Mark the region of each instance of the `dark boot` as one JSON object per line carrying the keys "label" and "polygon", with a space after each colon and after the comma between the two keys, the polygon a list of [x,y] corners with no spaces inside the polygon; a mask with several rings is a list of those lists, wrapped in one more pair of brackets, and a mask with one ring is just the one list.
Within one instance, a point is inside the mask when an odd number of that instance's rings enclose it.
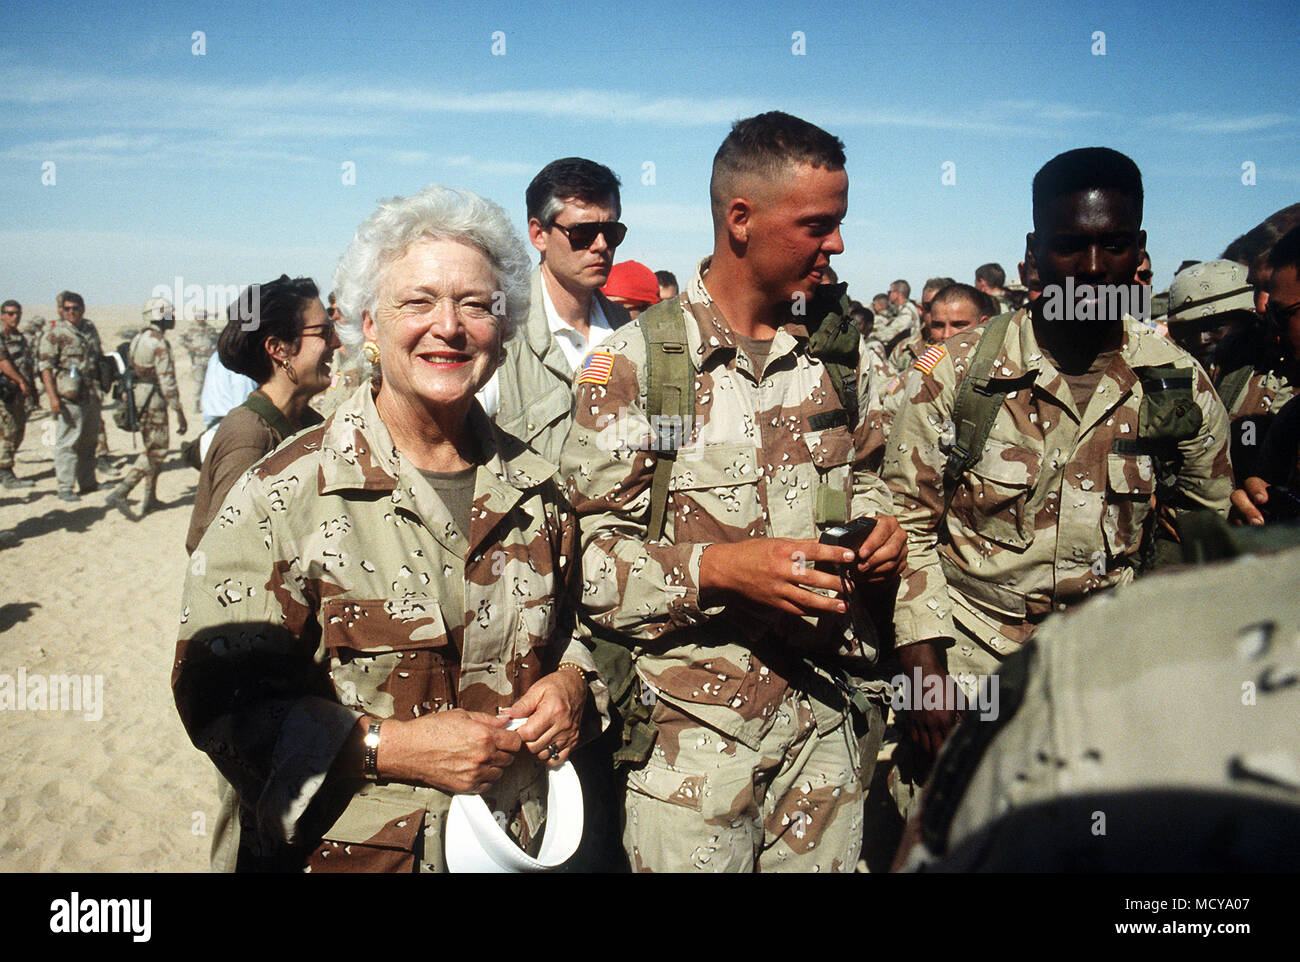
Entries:
{"label": "dark boot", "polygon": [[34,482],[28,479],[20,479],[15,476],[11,468],[0,469],[0,481],[6,489],[18,489],[34,487]]}

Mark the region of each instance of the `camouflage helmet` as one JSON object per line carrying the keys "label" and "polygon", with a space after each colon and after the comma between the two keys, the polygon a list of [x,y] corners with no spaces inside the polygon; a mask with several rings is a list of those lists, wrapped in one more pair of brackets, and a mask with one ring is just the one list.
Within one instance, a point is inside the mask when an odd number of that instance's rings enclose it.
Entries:
{"label": "camouflage helmet", "polygon": [[170,301],[162,297],[151,297],[144,304],[142,310],[142,316],[146,323],[154,323],[165,318],[174,317],[174,307]]}
{"label": "camouflage helmet", "polygon": [[1175,276],[1169,289],[1168,318],[1170,323],[1195,320],[1239,310],[1254,311],[1253,289],[1247,280],[1247,267],[1233,261],[1218,260],[1195,264],[1184,269]]}

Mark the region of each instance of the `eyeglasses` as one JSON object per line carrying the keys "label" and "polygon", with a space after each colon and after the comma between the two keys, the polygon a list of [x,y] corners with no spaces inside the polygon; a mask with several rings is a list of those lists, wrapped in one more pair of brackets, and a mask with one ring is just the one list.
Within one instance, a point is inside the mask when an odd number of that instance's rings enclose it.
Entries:
{"label": "eyeglasses", "polygon": [[583,222],[568,226],[553,222],[552,226],[563,232],[569,240],[571,248],[575,251],[589,249],[595,241],[598,235],[603,235],[609,248],[614,249],[625,239],[627,226],[617,221],[607,222],[599,221],[597,222]]}
{"label": "eyeglasses", "polygon": [[320,337],[327,342],[333,341],[336,333],[336,325],[332,320],[328,320],[324,323],[305,327],[300,332],[302,336],[310,336],[319,334]]}
{"label": "eyeglasses", "polygon": [[80,312],[84,313],[84,307],[80,305],[70,304],[65,304],[61,309],[62,311],[69,312]]}
{"label": "eyeglasses", "polygon": [[1145,284],[1151,282],[1153,275],[1153,270],[1143,270],[1136,272],[1135,277],[1141,282]]}

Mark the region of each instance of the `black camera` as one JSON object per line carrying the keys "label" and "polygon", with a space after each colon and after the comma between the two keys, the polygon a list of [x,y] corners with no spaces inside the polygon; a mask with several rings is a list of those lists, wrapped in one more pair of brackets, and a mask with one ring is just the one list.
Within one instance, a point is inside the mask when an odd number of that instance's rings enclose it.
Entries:
{"label": "black camera", "polygon": [[829,526],[821,535],[818,541],[822,544],[843,547],[854,549],[867,537],[877,524],[877,519],[873,517],[862,517],[842,525]]}

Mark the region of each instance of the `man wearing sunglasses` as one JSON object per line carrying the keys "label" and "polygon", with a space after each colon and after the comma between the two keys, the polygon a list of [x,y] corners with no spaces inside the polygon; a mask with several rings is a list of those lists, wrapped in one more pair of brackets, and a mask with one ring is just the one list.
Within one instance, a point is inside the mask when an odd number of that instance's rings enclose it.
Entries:
{"label": "man wearing sunglasses", "polygon": [[630,321],[627,311],[598,292],[610,275],[616,249],[627,232],[620,220],[619,178],[606,166],[581,158],[571,157],[553,161],[537,174],[526,190],[529,239],[542,258],[532,277],[529,316],[505,349],[505,359],[479,395],[486,410],[502,429],[528,442],[540,455],[556,464],[569,427],[574,373],[590,350],[599,345],[612,330]]}

